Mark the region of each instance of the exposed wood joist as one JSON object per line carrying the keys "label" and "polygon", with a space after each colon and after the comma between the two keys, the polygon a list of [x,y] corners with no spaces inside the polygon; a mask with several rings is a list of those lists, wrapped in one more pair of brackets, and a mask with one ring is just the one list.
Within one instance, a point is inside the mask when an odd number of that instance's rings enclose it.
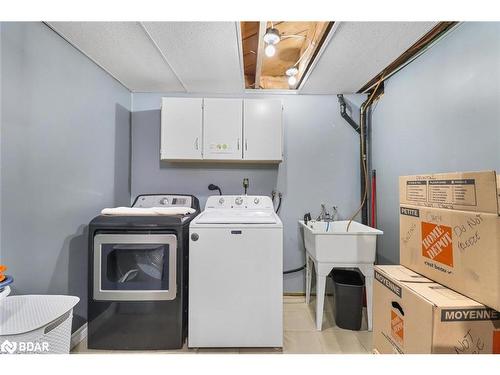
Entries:
{"label": "exposed wood joist", "polygon": [[253,87],[255,80],[256,63],[257,59],[258,39],[258,34],[259,26],[260,22],[256,21],[249,21],[245,22],[241,22],[242,50],[243,56],[245,88],[249,88]]}
{"label": "exposed wood joist", "polygon": [[425,50],[429,46],[458,24],[458,22],[440,22],[432,29],[410,47],[391,63],[381,72],[366,83],[363,87],[358,90],[358,93],[365,93],[371,90],[378,81],[383,78],[386,79],[410,62]]}
{"label": "exposed wood joist", "polygon": [[264,52],[265,44],[263,38],[266,31],[266,22],[259,22],[258,39],[258,44],[256,60],[255,77],[254,84],[254,88],[257,89],[261,88],[262,63],[263,63]]}

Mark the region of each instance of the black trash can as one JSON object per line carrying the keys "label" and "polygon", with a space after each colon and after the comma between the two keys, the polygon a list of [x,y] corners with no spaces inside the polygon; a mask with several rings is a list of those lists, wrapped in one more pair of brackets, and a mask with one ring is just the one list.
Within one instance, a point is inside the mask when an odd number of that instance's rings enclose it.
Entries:
{"label": "black trash can", "polygon": [[356,270],[334,269],[330,275],[332,277],[334,286],[334,314],[336,325],[341,328],[352,330],[360,330],[361,326],[364,296],[364,277],[361,272]]}

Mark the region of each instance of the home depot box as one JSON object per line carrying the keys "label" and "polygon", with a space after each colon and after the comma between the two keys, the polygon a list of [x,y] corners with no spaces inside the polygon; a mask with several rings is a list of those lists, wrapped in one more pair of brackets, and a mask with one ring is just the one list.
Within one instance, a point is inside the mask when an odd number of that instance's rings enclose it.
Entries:
{"label": "home depot box", "polygon": [[496,310],[500,310],[500,217],[496,214],[430,208],[406,205],[400,205],[400,263],[405,266],[431,279]]}
{"label": "home depot box", "polygon": [[403,176],[399,178],[400,205],[412,205],[436,208],[442,208],[466,211],[493,213],[499,214],[499,201],[497,187],[497,177],[495,171],[483,171],[479,172],[462,172],[430,174],[424,175]]}
{"label": "home depot box", "polygon": [[373,346],[376,351],[383,354],[398,353],[427,354],[435,353],[464,354],[471,353],[500,354],[500,313],[439,284],[433,282],[401,266],[375,266],[375,275],[373,305]]}
{"label": "home depot box", "polygon": [[497,185],[498,175],[493,171],[462,172],[400,177],[400,260],[401,264],[496,310],[500,310],[500,219],[498,215],[499,199]]}

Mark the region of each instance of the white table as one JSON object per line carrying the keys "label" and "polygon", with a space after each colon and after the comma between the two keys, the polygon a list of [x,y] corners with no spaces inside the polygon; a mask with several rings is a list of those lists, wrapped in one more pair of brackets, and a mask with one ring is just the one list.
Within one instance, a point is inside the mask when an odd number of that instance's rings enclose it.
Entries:
{"label": "white table", "polygon": [[373,286],[373,277],[374,273],[373,268],[374,267],[373,263],[352,263],[318,262],[306,249],[306,304],[310,303],[311,286],[312,278],[312,265],[313,263],[316,275],[316,326],[318,331],[322,331],[322,327],[324,304],[324,300],[326,289],[326,277],[329,275],[333,268],[358,268],[365,277],[365,285],[367,305],[368,330],[372,331],[372,308]]}

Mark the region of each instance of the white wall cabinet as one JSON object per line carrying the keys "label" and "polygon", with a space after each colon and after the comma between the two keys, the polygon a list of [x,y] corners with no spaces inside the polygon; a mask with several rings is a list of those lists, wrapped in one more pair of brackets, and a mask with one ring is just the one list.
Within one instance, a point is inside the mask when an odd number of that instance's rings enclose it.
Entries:
{"label": "white wall cabinet", "polygon": [[282,121],[282,102],[278,99],[249,99],[244,101],[244,114],[243,118],[244,140],[244,160],[267,161],[282,161],[282,155],[283,132]]}
{"label": "white wall cabinet", "polygon": [[203,122],[203,159],[210,160],[241,160],[243,156],[242,147],[242,123],[243,99],[204,99]]}
{"label": "white wall cabinet", "polygon": [[269,162],[281,162],[283,155],[283,136],[282,103],[280,99],[250,99],[202,98],[162,98],[161,129],[161,160],[194,161],[208,160],[215,161]]}
{"label": "white wall cabinet", "polygon": [[203,99],[199,98],[162,98],[161,119],[161,159],[166,160],[197,160],[202,159],[202,109]]}

